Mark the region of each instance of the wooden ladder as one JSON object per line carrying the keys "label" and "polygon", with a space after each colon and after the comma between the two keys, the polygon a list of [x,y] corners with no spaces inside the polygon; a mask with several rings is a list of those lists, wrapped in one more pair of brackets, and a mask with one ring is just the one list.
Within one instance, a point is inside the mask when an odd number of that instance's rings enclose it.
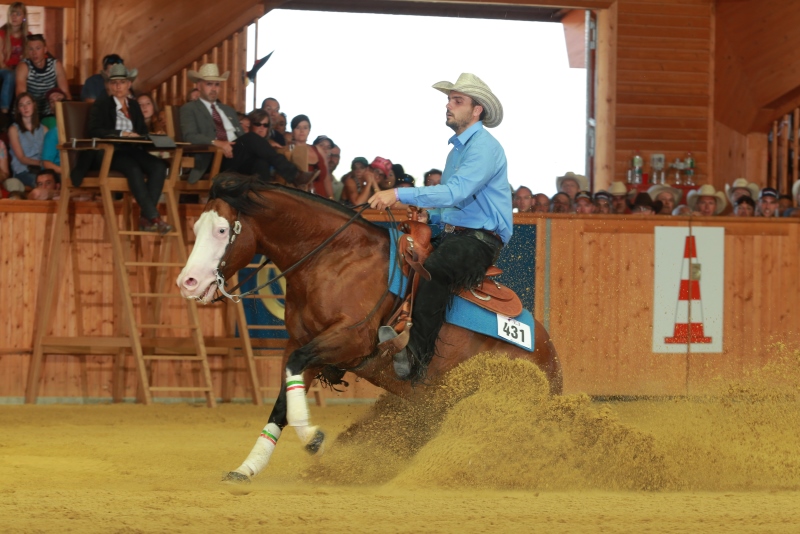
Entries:
{"label": "wooden ladder", "polygon": [[[186,263],[187,255],[178,212],[174,183],[180,172],[180,164],[172,164],[164,187],[168,221],[175,228],[163,237],[155,233],[139,231],[135,222],[126,178],[112,175],[110,167],[114,149],[111,144],[103,143],[78,148],[68,145],[67,140],[78,137],[67,137],[70,125],[65,123],[64,105],[83,106],[79,111],[88,113],[88,106],[81,103],[58,103],[57,110],[62,167],[62,191],[58,206],[50,252],[39,293],[32,357],[28,375],[26,403],[35,403],[38,397],[44,354],[115,354],[112,395],[115,401],[121,401],[124,393],[123,374],[125,352],[130,351],[134,354],[139,381],[138,398],[146,404],[152,403],[154,394],[163,392],[202,393],[209,407],[216,406],[207,354],[196,303],[190,300],[181,299],[185,306],[187,320],[179,324],[170,323],[162,315],[164,299],[181,298],[177,291],[166,291],[171,274]],[[116,281],[115,307],[119,312],[115,318],[114,336],[51,336],[53,311],[57,304],[57,282],[61,273],[63,232],[68,220],[70,198],[78,189],[99,189],[111,247]],[[200,366],[199,384],[189,386],[153,385],[151,378],[154,363],[158,361],[191,362]],[[73,186],[69,172],[69,151],[103,150],[103,162],[98,177],[87,177],[79,188]],[[123,227],[119,226],[112,194],[118,192],[124,194]],[[190,335],[181,337],[165,337],[159,334],[166,330],[188,330]],[[179,146],[172,154],[173,162],[181,162],[182,150]],[[143,256],[149,243],[152,253],[149,258]],[[139,287],[133,292],[131,278]],[[134,299],[140,303],[138,316]],[[75,107],[69,116],[75,117]]]}

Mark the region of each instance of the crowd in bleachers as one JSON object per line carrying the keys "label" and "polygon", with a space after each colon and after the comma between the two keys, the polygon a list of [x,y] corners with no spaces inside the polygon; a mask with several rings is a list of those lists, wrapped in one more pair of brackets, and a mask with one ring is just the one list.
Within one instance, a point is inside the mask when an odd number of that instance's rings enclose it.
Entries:
{"label": "crowd in bleachers", "polygon": [[[300,113],[289,119],[274,96],[264,99],[260,108],[243,115],[217,99],[229,73],[220,73],[216,64],[204,64],[197,72],[189,71],[189,80],[195,83],[180,110],[180,125],[184,141],[197,145],[213,146],[224,153],[222,169],[258,175],[269,181],[278,180],[350,206],[362,205],[374,193],[392,188],[436,185],[442,180],[442,172],[435,168],[425,173],[421,185],[400,165],[383,156],[354,158],[338,179],[340,148],[328,135],[312,136],[312,118]],[[61,167],[55,113],[55,102],[72,99],[63,66],[48,51],[45,37],[28,32],[26,6],[20,2],[9,5],[7,22],[0,31],[0,198],[48,200],[59,197]],[[738,178],[719,192],[711,185],[702,185],[683,196],[683,190],[667,185],[654,185],[645,191],[614,181],[608,189],[591,192],[587,178],[571,172],[556,178],[557,193],[551,197],[523,186],[511,192],[515,212],[598,214],[643,214],[711,216],[722,215],[774,217],[800,215],[800,182],[794,184],[791,197]],[[92,104],[87,133],[90,137],[143,137],[167,132],[167,116],[150,94],[134,95],[131,88],[138,71],[125,65],[124,59],[115,53],[103,57],[102,71],[84,80],[79,99]],[[171,227],[160,218],[157,208],[167,168],[164,158],[169,155],[144,146],[122,145],[115,149],[112,169],[124,174],[141,210],[140,228],[165,233]],[[73,179],[100,166],[98,156],[86,151],[72,175]],[[187,179],[192,184],[210,171],[211,157],[195,156],[196,165]],[[200,197],[188,195],[183,200],[197,201]]]}

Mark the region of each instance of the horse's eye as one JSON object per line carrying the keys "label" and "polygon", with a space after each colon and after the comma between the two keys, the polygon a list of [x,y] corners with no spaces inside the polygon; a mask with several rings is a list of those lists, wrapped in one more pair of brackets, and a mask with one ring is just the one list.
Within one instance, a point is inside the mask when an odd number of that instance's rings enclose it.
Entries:
{"label": "horse's eye", "polygon": [[221,234],[225,234],[226,230],[227,229],[221,228],[219,230],[220,235]]}

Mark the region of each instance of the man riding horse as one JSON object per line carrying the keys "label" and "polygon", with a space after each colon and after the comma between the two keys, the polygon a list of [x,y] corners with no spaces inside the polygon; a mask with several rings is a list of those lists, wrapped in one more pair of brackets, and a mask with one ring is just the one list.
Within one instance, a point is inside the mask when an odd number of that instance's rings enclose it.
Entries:
{"label": "man riding horse", "polygon": [[503,117],[503,109],[499,100],[482,80],[470,73],[462,73],[455,84],[445,81],[434,84],[434,88],[448,95],[446,123],[455,133],[448,141],[454,146],[448,155],[440,185],[394,189],[377,193],[368,200],[371,208],[383,210],[398,202],[429,209],[430,222],[443,230],[432,243],[435,248],[424,265],[431,276],[430,280],[421,279],[412,316],[413,326],[408,347],[394,356],[395,370],[401,378],[418,382],[425,378],[448,307],[457,292],[477,286],[484,277],[486,270],[496,262],[502,248],[511,238],[513,230],[512,205],[505,153],[499,142],[484,128],[498,127]]}

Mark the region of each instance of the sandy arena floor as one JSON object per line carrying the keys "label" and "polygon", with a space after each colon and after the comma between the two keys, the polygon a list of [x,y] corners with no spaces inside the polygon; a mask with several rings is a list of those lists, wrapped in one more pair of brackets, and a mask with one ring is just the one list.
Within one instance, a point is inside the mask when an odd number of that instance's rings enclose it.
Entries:
{"label": "sandy arena floor", "polygon": [[[332,437],[344,433],[319,459],[305,454],[291,428],[283,433],[271,464],[249,487],[220,485],[222,474],[240,465],[267,419],[268,410],[244,405],[226,405],[214,410],[184,405],[0,406],[0,532],[273,532],[298,527],[310,532],[800,532],[800,406],[798,358],[794,353],[782,365],[744,384],[723,384],[714,396],[701,399],[599,403],[582,396],[547,398],[541,376],[528,363],[486,358],[458,371],[423,408],[387,398],[372,406],[358,405],[312,408],[312,420]],[[774,386],[776,375],[785,383]]]}

